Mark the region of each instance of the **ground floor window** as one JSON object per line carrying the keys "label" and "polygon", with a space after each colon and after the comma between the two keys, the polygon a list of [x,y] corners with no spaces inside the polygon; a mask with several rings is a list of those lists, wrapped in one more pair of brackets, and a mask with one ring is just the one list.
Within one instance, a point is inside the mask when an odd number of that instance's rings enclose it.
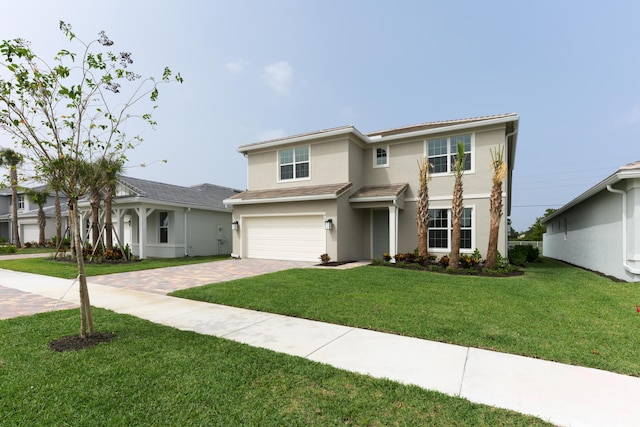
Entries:
{"label": "ground floor window", "polygon": [[[451,209],[431,209],[429,212],[429,228],[428,245],[430,249],[440,249],[449,250],[452,231]],[[461,223],[461,236],[460,249],[472,249],[472,208],[464,208]]]}
{"label": "ground floor window", "polygon": [[160,223],[159,221],[160,240],[159,238],[160,243],[168,243],[169,227],[169,217],[168,212],[160,212],[159,215]]}

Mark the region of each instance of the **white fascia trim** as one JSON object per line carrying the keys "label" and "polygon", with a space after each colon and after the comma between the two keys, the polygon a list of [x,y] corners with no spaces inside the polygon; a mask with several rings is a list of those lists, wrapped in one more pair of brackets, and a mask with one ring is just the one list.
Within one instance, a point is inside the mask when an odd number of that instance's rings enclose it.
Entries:
{"label": "white fascia trim", "polygon": [[281,197],[277,198],[255,199],[244,200],[240,199],[226,199],[222,202],[226,205],[232,205],[254,204],[277,203],[309,201],[326,200],[337,199],[338,196],[334,195],[316,195],[312,196],[301,196]]}
{"label": "white fascia trim", "polygon": [[350,197],[349,202],[378,202],[383,201],[394,202],[398,200],[397,197],[379,196],[375,197],[365,197],[351,198]]}
{"label": "white fascia trim", "polygon": [[[490,192],[485,194],[478,194],[464,195],[463,199],[486,199],[490,198]],[[437,196],[433,197],[429,196],[429,202],[445,201],[449,201],[453,200],[453,196]],[[406,198],[404,202],[418,202],[417,196],[412,198]],[[503,197],[505,197],[505,193],[503,191]]]}
{"label": "white fascia trim", "polygon": [[383,137],[375,139],[368,138],[370,143],[378,143],[392,140],[423,136],[433,134],[447,132],[479,127],[483,127],[492,125],[519,121],[519,116],[516,115],[483,121],[479,121],[442,127],[438,127],[431,129],[405,133]]}
{"label": "white fascia trim", "polygon": [[363,134],[354,127],[352,126],[336,129],[331,131],[314,133],[313,134],[297,136],[275,140],[244,147],[239,147],[237,151],[245,154],[252,151],[284,145],[293,144],[315,140],[319,138],[337,136],[348,134],[354,134],[365,142],[370,142],[368,137]]}
{"label": "white fascia trim", "polygon": [[542,219],[540,223],[544,224],[548,223],[558,216],[565,212],[576,205],[602,191],[607,189],[607,187],[615,184],[624,179],[640,177],[640,173],[637,171],[621,171],[614,174],[605,179],[560,208],[550,215]]}

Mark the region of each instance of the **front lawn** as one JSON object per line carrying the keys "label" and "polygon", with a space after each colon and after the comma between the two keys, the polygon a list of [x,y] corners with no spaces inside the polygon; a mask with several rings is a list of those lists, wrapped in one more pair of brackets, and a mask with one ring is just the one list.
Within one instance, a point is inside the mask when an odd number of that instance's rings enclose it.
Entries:
{"label": "front lawn", "polygon": [[[92,276],[160,268],[200,263],[229,259],[229,255],[216,255],[212,256],[185,257],[177,258],[166,258],[146,259],[138,261],[115,263],[93,263],[85,262],[85,272],[87,276]],[[72,258],[67,261],[54,260],[49,258],[33,258],[10,260],[3,260],[0,256],[0,268],[16,271],[26,272],[62,278],[75,278],[77,275],[77,265]]]}
{"label": "front lawn", "polygon": [[449,426],[454,425],[495,426],[529,426],[548,425],[537,419],[509,411],[471,403],[466,400],[393,382],[351,373],[318,363],[213,337],[180,331],[133,317],[95,308],[94,315],[100,331],[115,332],[115,339],[84,350],[60,353],[48,349],[49,341],[68,335],[77,334],[78,320],[77,310],[58,311],[0,321],[0,426],[64,425],[103,426],[225,426],[248,425],[252,426],[403,425]]}
{"label": "front lawn", "polygon": [[612,371],[640,377],[640,314],[636,312],[635,304],[640,302],[640,284],[618,283],[590,272],[548,259],[541,259],[540,263],[529,264],[523,276],[498,278],[461,276],[369,266],[348,270],[314,269],[296,269],[245,279],[182,290],[171,294],[181,297],[405,335],[466,346],[488,349]]}

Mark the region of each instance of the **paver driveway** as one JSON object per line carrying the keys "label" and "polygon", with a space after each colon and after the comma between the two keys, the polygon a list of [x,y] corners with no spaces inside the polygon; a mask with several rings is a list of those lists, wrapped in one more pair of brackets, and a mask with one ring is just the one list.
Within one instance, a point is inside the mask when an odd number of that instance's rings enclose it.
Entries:
{"label": "paver driveway", "polygon": [[[173,291],[191,287],[243,278],[289,269],[294,268],[305,268],[312,267],[315,263],[308,262],[250,259],[235,260],[237,259],[180,266],[116,274],[88,277],[89,291],[92,283],[159,294],[166,294]],[[25,315],[29,315],[59,309],[65,309],[78,307],[73,304],[0,286],[0,320]],[[75,285],[69,292],[77,292]]]}

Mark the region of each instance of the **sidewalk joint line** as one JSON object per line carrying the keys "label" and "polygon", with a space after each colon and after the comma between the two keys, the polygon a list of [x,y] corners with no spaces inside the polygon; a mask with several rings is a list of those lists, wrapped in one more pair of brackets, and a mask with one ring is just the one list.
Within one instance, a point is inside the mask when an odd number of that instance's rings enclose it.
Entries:
{"label": "sidewalk joint line", "polygon": [[460,397],[462,396],[462,388],[463,388],[466,371],[467,364],[469,356],[470,351],[471,347],[467,347],[464,364],[463,366],[462,375],[460,383],[460,387],[457,396]]}
{"label": "sidewalk joint line", "polygon": [[353,327],[348,330],[344,332],[344,333],[329,341],[312,351],[308,354],[304,357],[308,359],[311,355],[329,345],[341,338],[345,336],[349,333],[357,329]]}

